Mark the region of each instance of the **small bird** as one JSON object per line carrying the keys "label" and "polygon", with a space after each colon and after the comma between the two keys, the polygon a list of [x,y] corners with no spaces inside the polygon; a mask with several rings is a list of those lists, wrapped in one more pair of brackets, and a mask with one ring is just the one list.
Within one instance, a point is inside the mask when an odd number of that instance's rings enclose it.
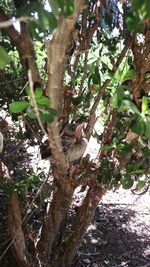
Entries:
{"label": "small bird", "polygon": [[[84,128],[84,123],[79,124],[75,123],[71,123],[64,128],[61,134],[61,139],[64,152],[66,156],[66,159],[70,162],[80,159],[84,153],[88,142],[85,136],[83,128]],[[46,140],[41,148],[41,158],[44,159],[49,157],[52,156],[50,147],[49,146],[48,140]]]}

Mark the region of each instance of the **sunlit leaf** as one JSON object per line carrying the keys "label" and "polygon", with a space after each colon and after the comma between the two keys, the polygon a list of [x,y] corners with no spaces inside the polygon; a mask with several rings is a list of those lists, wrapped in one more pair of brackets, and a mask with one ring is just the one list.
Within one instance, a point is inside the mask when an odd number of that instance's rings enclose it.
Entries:
{"label": "sunlit leaf", "polygon": [[36,100],[37,104],[44,105],[49,105],[51,102],[49,98],[44,96],[40,97],[42,98],[37,98]]}
{"label": "sunlit leaf", "polygon": [[5,50],[1,45],[0,48],[0,69],[6,68],[4,67],[8,64],[10,60],[9,56]]}
{"label": "sunlit leaf", "polygon": [[125,81],[133,79],[136,75],[136,72],[134,70],[130,69],[126,74],[123,79],[123,82],[125,82]]}
{"label": "sunlit leaf", "polygon": [[123,111],[129,111],[133,113],[134,114],[140,115],[140,112],[135,104],[130,100],[123,100],[121,104],[120,110]]}
{"label": "sunlit leaf", "polygon": [[147,97],[143,97],[142,100],[142,104],[141,108],[143,113],[149,108],[148,103],[149,105],[149,99]]}
{"label": "sunlit leaf", "polygon": [[142,180],[139,180],[136,185],[136,189],[139,190],[143,189],[144,185],[145,187],[146,181]]}
{"label": "sunlit leaf", "polygon": [[23,101],[19,101],[15,102],[11,104],[10,105],[10,110],[14,113],[19,113],[23,111],[28,107],[29,107],[30,103],[29,105],[29,102]]}
{"label": "sunlit leaf", "polygon": [[36,99],[41,97],[43,95],[43,91],[42,88],[38,88],[38,86],[35,90],[34,94]]}

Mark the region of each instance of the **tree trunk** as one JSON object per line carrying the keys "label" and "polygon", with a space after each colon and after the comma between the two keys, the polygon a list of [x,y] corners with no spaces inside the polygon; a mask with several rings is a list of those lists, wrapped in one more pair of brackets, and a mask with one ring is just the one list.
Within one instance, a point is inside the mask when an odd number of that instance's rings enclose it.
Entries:
{"label": "tree trunk", "polygon": [[95,184],[89,189],[87,194],[83,203],[79,209],[76,215],[75,221],[71,229],[71,233],[63,252],[63,255],[60,255],[53,266],[56,267],[70,267],[72,261],[76,254],[77,250],[80,245],[88,227],[95,213],[95,210],[100,200],[105,193],[105,190],[100,187],[99,184]]}
{"label": "tree trunk", "polygon": [[39,253],[44,261],[45,261],[50,252],[53,245],[56,241],[57,237],[57,235],[62,225],[62,224],[65,220],[68,211],[72,201],[72,198],[74,190],[73,183],[70,182],[72,181],[67,182],[62,185],[59,185],[57,191],[54,195],[51,205],[47,214],[44,220],[43,225],[41,231],[41,236],[39,241],[37,245]]}
{"label": "tree trunk", "polygon": [[24,234],[22,230],[22,224],[20,210],[18,197],[16,193],[13,193],[8,199],[8,217],[9,227],[12,239],[12,247],[16,258],[21,267],[38,267],[37,263],[35,264],[33,263],[32,258],[27,249],[25,242]]}

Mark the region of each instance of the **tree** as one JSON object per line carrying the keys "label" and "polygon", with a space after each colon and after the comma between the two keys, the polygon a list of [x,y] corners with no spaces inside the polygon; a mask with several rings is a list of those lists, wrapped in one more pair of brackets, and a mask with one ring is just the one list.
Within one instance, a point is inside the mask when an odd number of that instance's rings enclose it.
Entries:
{"label": "tree", "polygon": [[[80,0],[68,1],[49,1],[51,11],[46,10],[45,1],[3,0],[1,5],[0,16],[1,39],[0,54],[0,64],[1,108],[10,115],[14,123],[10,126],[5,118],[1,119],[1,132],[4,138],[4,148],[1,163],[1,189],[4,194],[7,205],[5,212],[8,216],[8,226],[12,242],[2,247],[2,259],[7,249],[11,246],[19,267],[40,266],[58,266],[65,267],[70,266],[100,200],[106,192],[121,185],[127,190],[135,184],[135,190],[143,189],[149,182],[149,143],[150,133],[149,129],[150,113],[149,105],[150,101],[149,94],[150,49],[149,40],[150,36],[149,1],[91,1]],[[39,145],[42,158],[49,157],[51,166],[47,177],[43,171],[36,173],[30,163],[31,157],[26,149],[27,145],[34,146]],[[69,212],[73,199],[74,190],[80,186],[85,188],[85,198],[70,222]],[[88,155],[83,156],[91,135],[97,139],[101,146],[96,162],[91,161]],[[41,214],[39,219],[40,227],[34,227],[34,202],[38,206],[42,206],[43,220]],[[94,128],[97,119],[104,129],[99,134]],[[15,28],[14,21],[19,21],[20,29]],[[44,205],[46,199],[50,199],[50,206],[47,201],[47,210]],[[43,143],[43,135],[48,139]],[[42,191],[46,195],[40,197]]]}

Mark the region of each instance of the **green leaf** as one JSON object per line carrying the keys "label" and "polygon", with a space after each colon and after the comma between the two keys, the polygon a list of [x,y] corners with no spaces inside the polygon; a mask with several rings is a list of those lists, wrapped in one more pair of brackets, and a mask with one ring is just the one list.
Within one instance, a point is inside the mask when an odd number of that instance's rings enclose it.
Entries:
{"label": "green leaf", "polygon": [[147,97],[143,97],[142,100],[142,104],[141,109],[143,113],[149,108],[149,104],[148,106],[149,102],[149,99]]}
{"label": "green leaf", "polygon": [[55,116],[59,115],[58,114],[58,111],[56,109],[50,108],[46,110],[48,111],[50,115]]}
{"label": "green leaf", "polygon": [[57,26],[57,21],[53,13],[51,11],[49,14],[49,26],[50,34]]}
{"label": "green leaf", "polygon": [[73,1],[69,0],[49,0],[49,3],[52,9],[53,14],[57,17],[60,15],[66,16],[65,17],[70,15],[72,14],[74,10],[74,6]]}
{"label": "green leaf", "polygon": [[140,163],[138,162],[131,162],[133,163],[129,163],[126,167],[126,172],[129,173],[136,173],[137,171],[140,167]]}
{"label": "green leaf", "polygon": [[42,111],[39,112],[40,116],[40,120],[44,123],[46,122],[46,114]]}
{"label": "green leaf", "polygon": [[135,104],[130,100],[123,100],[120,107],[120,111],[129,111],[133,113],[134,114],[140,115],[140,112]]}
{"label": "green leaf", "polygon": [[50,105],[51,102],[49,98],[44,96],[43,96],[40,98],[36,99],[37,104],[47,106],[45,105]]}
{"label": "green leaf", "polygon": [[40,3],[40,1],[34,1],[30,3],[28,3],[21,8],[19,10],[17,13],[18,16],[24,16],[29,15],[27,16],[32,16],[36,13],[35,12],[37,13],[36,19],[37,18],[39,19],[35,22],[30,22],[29,26],[30,30],[31,33],[32,31],[33,36],[40,40],[42,38],[38,37],[37,31],[38,29],[39,33],[43,33],[45,34],[47,29],[50,33],[57,27],[57,21],[53,13],[48,11],[43,7],[43,3]]}
{"label": "green leaf", "polygon": [[42,42],[43,40],[44,35],[45,37],[45,31],[41,26],[38,20],[34,21],[31,21],[29,25],[28,24],[28,29],[30,33],[37,41]]}
{"label": "green leaf", "polygon": [[31,95],[31,90],[29,86],[26,86],[25,89],[26,92],[29,97],[31,98],[32,94]]}
{"label": "green leaf", "polygon": [[40,110],[40,118],[43,123],[47,122],[48,123],[52,123],[54,120],[54,116],[53,116],[50,114],[49,113],[47,110],[43,109],[44,110]]}
{"label": "green leaf", "polygon": [[111,97],[110,102],[111,106],[114,108],[119,108],[120,107],[124,97],[124,92],[121,88],[121,90],[118,88],[114,95]]}
{"label": "green leaf", "polygon": [[26,111],[27,115],[30,119],[35,119],[36,117],[34,109],[32,107],[28,107]]}
{"label": "green leaf", "polygon": [[100,75],[98,66],[95,67],[95,72],[91,74],[91,75],[89,79],[91,79],[94,85],[100,85],[101,83],[101,76]]}
{"label": "green leaf", "polygon": [[35,90],[34,94],[36,99],[41,97],[43,95],[43,91],[42,88],[38,88],[38,86]]}
{"label": "green leaf", "polygon": [[145,186],[146,182],[147,181],[142,180],[144,181],[140,180],[139,180],[136,185],[136,189],[139,190],[140,190]]}
{"label": "green leaf", "polygon": [[134,182],[132,178],[131,180],[131,177],[128,175],[127,175],[123,177],[120,181],[124,189],[130,189],[133,185]]}
{"label": "green leaf", "polygon": [[47,115],[46,118],[46,122],[48,123],[52,123],[54,121],[54,117],[50,115]]}
{"label": "green leaf", "polygon": [[59,10],[58,12],[59,6],[56,0],[49,0],[49,3],[53,13],[56,18],[59,14]]}
{"label": "green leaf", "polygon": [[104,146],[103,146],[99,149],[102,151],[108,151],[114,147],[113,145],[106,145]]}
{"label": "green leaf", "polygon": [[29,102],[23,101],[19,101],[15,102],[11,104],[10,105],[10,110],[14,113],[19,113],[23,111],[28,107],[29,107],[30,103],[29,105]]}
{"label": "green leaf", "polygon": [[134,70],[130,69],[125,75],[123,79],[123,82],[125,82],[125,81],[133,79],[136,75],[136,72]]}
{"label": "green leaf", "polygon": [[150,120],[147,119],[146,123],[145,121],[145,127],[146,125],[144,133],[147,138],[150,139]]}
{"label": "green leaf", "polygon": [[75,106],[80,104],[83,100],[83,96],[78,96],[73,98],[72,99],[73,106],[74,104]]}
{"label": "green leaf", "polygon": [[4,69],[6,65],[10,62],[10,60],[9,56],[5,50],[1,45],[0,48],[0,69]]}
{"label": "green leaf", "polygon": [[138,117],[135,123],[132,128],[132,131],[135,133],[139,135],[143,135],[143,134],[145,131],[145,122],[144,122],[142,117],[138,116]]}
{"label": "green leaf", "polygon": [[144,29],[144,25],[143,22],[140,17],[139,14],[132,11],[130,11],[129,13],[128,11],[128,16],[126,20],[127,26],[131,32],[136,33],[142,33]]}

